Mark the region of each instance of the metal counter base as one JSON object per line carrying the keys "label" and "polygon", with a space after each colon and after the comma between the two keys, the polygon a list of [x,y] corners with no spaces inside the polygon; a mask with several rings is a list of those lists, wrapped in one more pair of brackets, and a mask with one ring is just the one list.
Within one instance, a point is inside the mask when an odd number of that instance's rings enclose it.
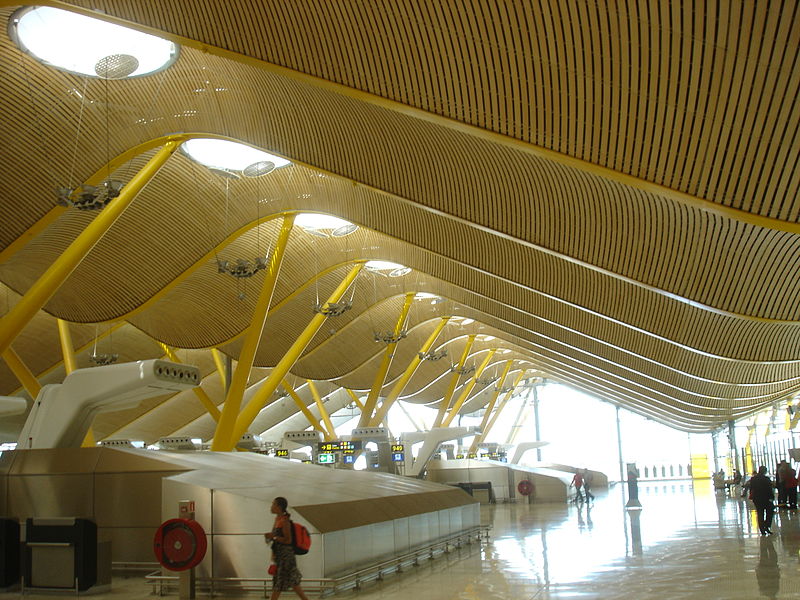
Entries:
{"label": "metal counter base", "polygon": [[[384,579],[387,575],[398,573],[455,551],[469,550],[465,555],[471,555],[473,551],[480,549],[482,544],[488,543],[489,535],[489,527],[479,526],[458,534],[418,548],[412,551],[377,562],[355,571],[344,574],[339,577],[319,579],[303,578],[302,585],[305,592],[323,597],[347,590],[360,588],[362,584],[372,581]],[[259,593],[268,598],[272,590],[272,582],[271,578],[196,578],[197,591],[211,597],[238,594]],[[159,570],[144,577],[146,581],[152,588],[152,593],[161,596],[177,593],[179,576],[162,575]]]}

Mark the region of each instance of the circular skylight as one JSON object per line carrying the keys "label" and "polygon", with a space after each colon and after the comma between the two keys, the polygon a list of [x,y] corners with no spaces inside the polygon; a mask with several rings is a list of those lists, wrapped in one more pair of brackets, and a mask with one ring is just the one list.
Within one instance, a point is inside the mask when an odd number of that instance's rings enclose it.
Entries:
{"label": "circular skylight", "polygon": [[48,7],[30,7],[19,10],[12,16],[9,26],[9,32],[20,48],[44,64],[63,70],[86,76],[110,79],[122,79],[150,74],[165,68],[177,60],[178,46],[172,42],[125,27],[64,10]]}
{"label": "circular skylight", "polygon": [[[206,138],[198,138],[185,141],[181,147],[183,152],[192,159],[209,168],[243,173],[248,176],[259,176],[258,173],[265,174],[291,163],[287,160],[242,143],[225,140]],[[273,166],[264,164],[270,162]]]}
{"label": "circular skylight", "polygon": [[419,292],[415,294],[415,300],[430,300],[430,303],[433,305],[437,304],[443,301],[443,299],[435,294],[427,292]]}
{"label": "circular skylight", "polygon": [[329,215],[313,213],[302,213],[297,216],[295,220],[296,224],[307,232],[320,237],[343,237],[357,230],[358,226],[343,219]]}
{"label": "circular skylight", "polygon": [[403,276],[411,272],[411,268],[393,262],[378,260],[372,260],[365,263],[365,268],[371,272],[390,277],[398,277]]}

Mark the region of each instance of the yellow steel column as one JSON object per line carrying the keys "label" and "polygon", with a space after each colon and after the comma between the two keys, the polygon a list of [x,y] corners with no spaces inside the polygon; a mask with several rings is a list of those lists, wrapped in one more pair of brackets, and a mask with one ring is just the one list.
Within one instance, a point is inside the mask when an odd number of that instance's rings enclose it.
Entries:
{"label": "yellow steel column", "polygon": [[353,400],[357,407],[363,412],[364,408],[364,404],[362,403],[358,397],[352,390],[348,388],[344,388],[345,390],[350,396]]}
{"label": "yellow steel column", "polygon": [[452,422],[467,399],[474,387],[478,379],[495,354],[498,349],[494,348],[489,350],[488,354],[480,366],[465,387],[452,409],[450,413],[443,422],[443,427],[449,427]]}
{"label": "yellow steel column", "polygon": [[118,196],[110,202],[51,265],[23,296],[20,300],[0,321],[0,354],[2,354],[38,311],[42,308],[106,232],[123,213],[141,190],[156,174],[166,161],[180,145],[175,140],[165,144],[123,188]]}
{"label": "yellow steel column", "polygon": [[314,416],[291,385],[284,379],[281,384],[290,396],[301,411],[306,417],[313,429],[314,429],[320,432],[327,437],[327,433]]}
{"label": "yellow steel column", "polygon": [[315,315],[309,324],[278,363],[238,417],[233,434],[221,449],[226,450],[231,450],[263,408],[272,394],[319,330],[327,318],[324,308],[331,304],[339,301],[356,278],[363,267],[363,261],[359,261],[351,270],[325,303],[323,311]]}
{"label": "yellow steel column", "polygon": [[223,362],[222,355],[216,347],[211,349],[213,359],[218,372],[220,377],[222,388],[224,391],[227,387],[226,372],[225,366]]}
{"label": "yellow steel column", "polygon": [[9,347],[2,355],[9,368],[30,396],[35,400],[41,390],[41,386],[34,375],[22,361],[13,348]]}
{"label": "yellow steel column", "polygon": [[510,391],[506,395],[498,406],[486,427],[481,437],[481,441],[483,441],[496,423],[500,414],[507,404],[508,403],[516,388],[527,373],[527,370],[522,370],[518,375],[515,380]]}
{"label": "yellow steel column", "polygon": [[403,374],[394,385],[382,404],[375,414],[370,426],[377,427],[387,414],[392,405],[402,393],[405,387],[423,360],[421,357],[425,355],[433,345],[450,318],[449,316],[443,318],[420,349],[419,353],[413,357],[407,368]]}
{"label": "yellow steel column", "polygon": [[57,319],[58,329],[66,375],[68,375],[77,369],[73,345],[69,328],[69,324],[61,319]]}
{"label": "yellow steel column", "polygon": [[[385,350],[384,355],[375,376],[372,387],[365,403],[365,407],[359,420],[358,427],[366,427],[373,419],[373,413],[377,404],[377,400],[384,383],[386,375],[390,367],[394,354],[397,342],[389,342]],[[406,294],[404,303],[393,332],[394,339],[397,339],[401,332],[416,293],[411,292]]]}
{"label": "yellow steel column", "polygon": [[252,317],[251,323],[236,366],[212,443],[211,450],[219,450],[228,449],[228,441],[234,429],[255,356],[261,337],[285,251],[294,222],[295,215],[287,215],[284,219],[267,271]]}
{"label": "yellow steel column", "polygon": [[433,428],[440,427],[451,402],[454,393],[461,375],[460,371],[464,366],[476,338],[476,334],[469,335],[462,355],[451,377],[451,379],[433,424]]}
{"label": "yellow steel column", "polygon": [[484,432],[489,420],[491,413],[500,394],[501,394],[504,383],[513,362],[513,359],[507,361],[506,365],[496,387],[495,392],[486,407],[483,418],[479,427],[480,433],[475,436],[468,453],[473,454],[477,451],[478,444],[482,442],[485,436]]}
{"label": "yellow steel column", "polygon": [[320,412],[321,417],[327,431],[325,434],[326,441],[330,441],[336,438],[335,430],[329,415],[324,405],[320,395],[313,381],[309,379],[306,379],[310,391]]}
{"label": "yellow steel column", "polygon": [[[206,410],[217,423],[220,417],[220,411],[210,398],[203,388],[199,385],[191,389],[192,390]],[[173,362],[182,363],[173,349],[164,344],[159,342],[159,344],[164,351],[166,356]]]}

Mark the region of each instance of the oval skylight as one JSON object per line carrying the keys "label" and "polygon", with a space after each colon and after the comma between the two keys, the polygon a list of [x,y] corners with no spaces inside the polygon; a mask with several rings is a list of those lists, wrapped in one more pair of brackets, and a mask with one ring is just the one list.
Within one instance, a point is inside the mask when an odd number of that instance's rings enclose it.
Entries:
{"label": "oval skylight", "polygon": [[68,11],[43,6],[20,9],[12,16],[9,29],[11,35],[21,49],[43,63],[55,68],[86,76],[110,79],[122,79],[147,75],[166,68],[176,60],[179,46],[170,41],[107,22]]}
{"label": "oval skylight", "polygon": [[272,168],[267,169],[265,163],[272,163],[276,169],[288,165],[290,161],[242,143],[225,140],[206,138],[198,138],[185,141],[181,147],[183,152],[192,159],[208,168],[239,172],[243,172],[249,176],[256,176],[260,172],[264,174],[270,172]]}
{"label": "oval skylight", "polygon": [[419,292],[415,294],[415,300],[430,300],[430,303],[433,305],[437,304],[443,301],[443,299],[435,294],[427,292]]}
{"label": "oval skylight", "polygon": [[366,269],[372,272],[386,276],[393,277],[398,277],[403,276],[411,272],[411,268],[395,263],[389,261],[375,260],[370,260],[365,265]]}
{"label": "oval skylight", "polygon": [[309,233],[322,237],[343,237],[357,230],[358,226],[343,219],[329,215],[313,213],[304,213],[297,215],[294,223]]}

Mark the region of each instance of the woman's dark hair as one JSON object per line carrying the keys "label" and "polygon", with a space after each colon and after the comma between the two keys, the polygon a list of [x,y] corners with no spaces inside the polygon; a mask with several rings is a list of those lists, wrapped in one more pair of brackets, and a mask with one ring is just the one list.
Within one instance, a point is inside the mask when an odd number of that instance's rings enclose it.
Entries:
{"label": "woman's dark hair", "polygon": [[288,505],[288,501],[283,497],[275,497],[274,502],[278,505],[282,512],[286,512],[287,510]]}

